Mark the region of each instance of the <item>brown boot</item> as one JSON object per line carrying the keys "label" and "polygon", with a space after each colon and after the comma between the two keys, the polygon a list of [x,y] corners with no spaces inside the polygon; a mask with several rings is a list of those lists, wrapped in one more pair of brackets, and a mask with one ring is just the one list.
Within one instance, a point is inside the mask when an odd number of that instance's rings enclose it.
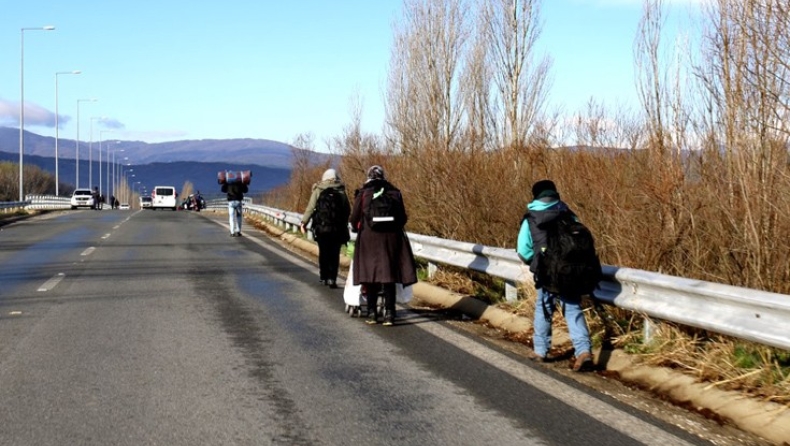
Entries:
{"label": "brown boot", "polygon": [[575,372],[587,371],[592,370],[594,365],[593,360],[592,354],[588,352],[584,352],[575,358],[574,363],[572,369]]}

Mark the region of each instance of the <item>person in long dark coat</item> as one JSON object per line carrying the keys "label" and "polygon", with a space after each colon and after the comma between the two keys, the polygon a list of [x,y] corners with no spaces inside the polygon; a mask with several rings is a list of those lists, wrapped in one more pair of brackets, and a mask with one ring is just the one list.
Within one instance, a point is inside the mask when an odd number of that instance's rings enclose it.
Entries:
{"label": "person in long dark coat", "polygon": [[[396,313],[395,306],[396,283],[401,283],[404,287],[417,283],[416,264],[409,241],[404,230],[407,218],[401,192],[385,179],[384,172],[381,166],[374,165],[368,169],[366,182],[356,191],[354,203],[350,218],[352,230],[357,232],[353,263],[353,271],[354,285],[361,285],[366,289],[368,316],[366,323],[373,324],[378,323],[377,304],[379,291],[383,291],[384,299],[384,325],[393,325]],[[387,195],[400,205],[394,208],[394,226],[384,231],[373,229],[371,222],[367,215],[371,201],[382,193]]]}

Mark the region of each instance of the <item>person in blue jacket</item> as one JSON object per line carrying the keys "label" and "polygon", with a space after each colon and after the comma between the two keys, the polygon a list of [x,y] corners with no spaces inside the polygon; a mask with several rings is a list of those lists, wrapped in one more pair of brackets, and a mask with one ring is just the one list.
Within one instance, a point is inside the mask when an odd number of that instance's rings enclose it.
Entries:
{"label": "person in blue jacket", "polygon": [[554,183],[549,180],[542,180],[535,183],[532,187],[533,200],[527,206],[527,211],[521,225],[517,241],[517,252],[520,259],[529,266],[530,271],[534,274],[537,294],[534,316],[533,350],[530,359],[546,362],[549,358],[548,353],[551,346],[552,330],[552,318],[557,302],[561,303],[575,353],[572,368],[575,371],[589,370],[593,365],[589,332],[581,304],[581,296],[563,296],[547,290],[538,278],[541,265],[541,252],[546,251],[548,235],[542,228],[564,213],[569,213],[576,218],[571,209],[562,201]]}

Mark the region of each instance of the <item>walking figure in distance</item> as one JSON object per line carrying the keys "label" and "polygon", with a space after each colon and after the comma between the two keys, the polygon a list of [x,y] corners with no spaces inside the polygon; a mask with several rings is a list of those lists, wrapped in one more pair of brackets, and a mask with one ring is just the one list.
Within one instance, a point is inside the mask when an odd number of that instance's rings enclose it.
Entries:
{"label": "walking figure in distance", "polygon": [[348,224],[350,212],[350,206],[345,186],[342,182],[334,169],[327,169],[322,176],[321,181],[313,184],[311,196],[303,215],[300,228],[302,233],[306,233],[306,225],[312,220],[312,229],[314,240],[318,243],[319,255],[319,274],[321,283],[327,285],[331,288],[337,288],[336,280],[338,275],[340,250],[350,239]]}
{"label": "walking figure in distance", "polygon": [[369,325],[378,323],[377,301],[379,293],[383,291],[384,301],[383,325],[393,325],[395,319],[396,283],[406,286],[417,283],[416,264],[409,241],[404,230],[407,218],[401,192],[385,179],[384,171],[381,166],[375,165],[368,169],[366,182],[356,192],[350,220],[353,231],[357,232],[353,263],[353,273],[354,285],[361,285],[366,290],[368,315],[366,321]]}
{"label": "walking figure in distance", "polygon": [[549,267],[550,257],[546,255],[549,243],[550,228],[560,220],[566,218],[579,221],[567,204],[562,201],[554,183],[549,180],[542,180],[535,183],[532,188],[533,200],[527,206],[527,212],[522,222],[517,241],[517,252],[522,261],[529,265],[530,271],[534,274],[537,294],[534,316],[533,351],[529,359],[547,362],[552,336],[552,319],[557,303],[561,303],[575,353],[571,369],[578,371],[591,368],[593,364],[592,360],[590,336],[581,304],[581,295],[564,294],[556,290],[563,285],[551,282],[545,273]]}
{"label": "walking figure in distance", "polygon": [[221,187],[221,191],[227,194],[227,198],[229,214],[230,235],[233,237],[241,237],[242,217],[242,201],[244,198],[244,194],[248,192],[248,186],[241,181],[235,181],[233,182],[224,182]]}

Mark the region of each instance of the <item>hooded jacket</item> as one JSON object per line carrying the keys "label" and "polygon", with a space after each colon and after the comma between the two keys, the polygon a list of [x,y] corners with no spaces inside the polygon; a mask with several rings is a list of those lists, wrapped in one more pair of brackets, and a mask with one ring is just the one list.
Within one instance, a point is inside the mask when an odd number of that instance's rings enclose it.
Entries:
{"label": "hooded jacket", "polygon": [[547,234],[544,228],[562,214],[570,213],[574,219],[578,218],[563,201],[556,197],[546,197],[534,200],[527,205],[527,211],[522,222],[517,241],[517,254],[524,263],[529,264],[530,271],[535,275],[539,269],[540,256],[535,254],[545,251],[547,247]]}

